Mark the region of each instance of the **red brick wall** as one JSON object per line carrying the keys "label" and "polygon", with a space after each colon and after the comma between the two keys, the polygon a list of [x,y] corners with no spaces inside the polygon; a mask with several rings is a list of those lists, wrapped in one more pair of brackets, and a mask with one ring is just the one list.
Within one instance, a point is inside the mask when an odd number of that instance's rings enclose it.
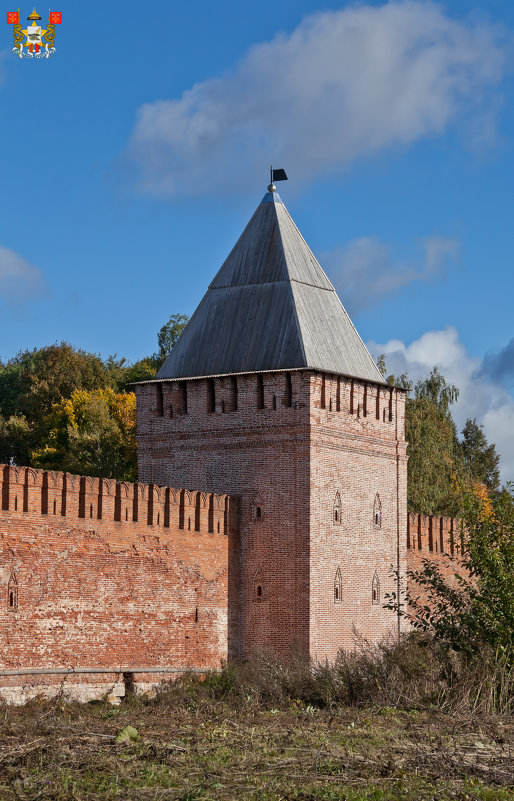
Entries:
{"label": "red brick wall", "polygon": [[215,412],[209,412],[209,382],[205,380],[187,381],[187,414],[176,414],[177,404],[173,404],[173,417],[169,417],[170,398],[179,396],[180,384],[163,382],[163,416],[158,415],[158,391],[155,383],[137,387],[139,474],[143,480],[176,484],[180,475],[182,483],[239,496],[240,508],[241,569],[239,635],[238,648],[231,648],[230,653],[233,658],[244,658],[256,650],[271,650],[288,657],[292,649],[307,652],[308,644],[309,456],[309,375],[295,371],[291,375],[293,405],[289,406],[286,375],[282,373],[264,374],[263,408],[259,408],[259,388],[257,375],[237,376],[237,410],[234,399],[234,385],[230,378],[214,380]]}
{"label": "red brick wall", "polygon": [[[396,589],[391,569],[398,567],[405,576],[406,448],[404,437],[404,393],[396,390],[334,377],[316,375],[311,378],[311,556],[310,621],[311,654],[319,659],[333,659],[340,648],[352,648],[357,634],[374,643],[397,632],[397,616],[384,608],[385,594]],[[341,500],[341,509],[335,520],[338,503],[336,492]]]}
{"label": "red brick wall", "polygon": [[[41,668],[79,668],[192,667],[201,668],[216,667],[227,657],[229,596],[233,605],[238,559],[237,509],[234,501],[225,495],[209,495],[138,484],[133,485],[1,465],[0,558],[0,669]],[[15,575],[18,609],[9,609],[8,586]]]}
{"label": "red brick wall", "polygon": [[[423,560],[427,559],[437,564],[446,580],[451,585],[455,584],[455,572],[462,573],[462,569],[457,562],[461,552],[461,524],[459,520],[445,517],[438,517],[415,514],[408,514],[407,519],[407,567],[409,571],[417,571],[423,569]],[[426,604],[428,600],[425,590],[411,580],[408,585],[409,592],[422,603]]]}
{"label": "red brick wall", "polygon": [[[383,594],[393,586],[388,567],[396,565],[399,534],[401,570],[405,565],[406,466],[403,413],[404,394],[361,382],[304,371],[290,373],[293,398],[289,398],[286,373],[263,374],[264,408],[259,408],[259,387],[257,375],[237,376],[237,409],[234,397],[234,378],[214,379],[215,412],[209,412],[211,394],[208,379],[138,386],[138,435],[140,476],[143,480],[161,483],[183,483],[240,496],[241,567],[240,628],[240,656],[247,656],[254,650],[273,650],[286,657],[296,650],[318,658],[333,657],[339,648],[353,645],[352,625],[375,642],[396,625],[395,617],[381,609]],[[371,527],[374,499],[378,491],[383,503],[383,525],[379,532]],[[332,524],[333,502],[337,490],[341,493],[343,521],[335,530]],[[334,577],[340,566],[345,593],[340,604],[334,604]],[[375,570],[379,572],[381,603],[372,604],[372,582]],[[181,413],[185,386],[187,390],[187,414]]]}

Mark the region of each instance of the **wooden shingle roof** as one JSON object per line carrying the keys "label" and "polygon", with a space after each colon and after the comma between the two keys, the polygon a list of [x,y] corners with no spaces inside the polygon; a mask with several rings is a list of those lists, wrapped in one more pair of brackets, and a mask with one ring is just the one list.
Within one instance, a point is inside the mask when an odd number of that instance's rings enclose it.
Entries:
{"label": "wooden shingle roof", "polygon": [[179,340],[159,371],[157,379],[185,378],[278,370],[312,369],[383,383],[383,379],[330,282],[297,228],[277,193],[267,192],[234,248],[215,277]]}

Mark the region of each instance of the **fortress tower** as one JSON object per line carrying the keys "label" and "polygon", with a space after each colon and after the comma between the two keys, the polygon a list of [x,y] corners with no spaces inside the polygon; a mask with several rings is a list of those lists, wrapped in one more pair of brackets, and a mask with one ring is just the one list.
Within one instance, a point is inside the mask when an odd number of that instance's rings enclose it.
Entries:
{"label": "fortress tower", "polygon": [[[406,444],[404,438],[404,391],[387,386],[330,283],[274,189],[270,187],[228,258],[217,273],[179,341],[154,380],[137,386],[139,472],[140,482],[193,488],[239,497],[239,564],[236,570],[238,591],[229,603],[229,656],[243,659],[256,650],[273,651],[284,657],[296,652],[319,659],[334,658],[339,648],[353,646],[356,631],[373,642],[398,629],[395,614],[383,609],[384,595],[396,588],[390,568],[406,569]],[[194,531],[195,520],[189,516],[183,528]]]}

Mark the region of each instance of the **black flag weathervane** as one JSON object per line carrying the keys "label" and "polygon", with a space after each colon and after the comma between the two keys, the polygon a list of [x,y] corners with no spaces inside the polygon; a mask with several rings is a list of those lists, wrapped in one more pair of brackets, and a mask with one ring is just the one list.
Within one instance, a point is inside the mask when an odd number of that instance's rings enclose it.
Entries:
{"label": "black flag weathervane", "polygon": [[268,191],[272,192],[276,189],[274,185],[275,181],[280,181],[289,180],[284,169],[275,169],[275,171],[271,165],[270,167],[270,175],[271,181],[268,187]]}

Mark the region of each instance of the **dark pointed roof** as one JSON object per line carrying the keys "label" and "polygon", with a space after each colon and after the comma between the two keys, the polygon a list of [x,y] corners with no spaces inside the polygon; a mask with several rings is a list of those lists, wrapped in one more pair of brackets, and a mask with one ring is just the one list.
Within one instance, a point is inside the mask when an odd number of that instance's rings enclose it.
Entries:
{"label": "dark pointed roof", "polygon": [[179,340],[158,373],[158,379],[182,378],[279,370],[312,369],[383,383],[383,379],[330,282],[297,228],[277,193],[267,192],[234,248],[215,277]]}

